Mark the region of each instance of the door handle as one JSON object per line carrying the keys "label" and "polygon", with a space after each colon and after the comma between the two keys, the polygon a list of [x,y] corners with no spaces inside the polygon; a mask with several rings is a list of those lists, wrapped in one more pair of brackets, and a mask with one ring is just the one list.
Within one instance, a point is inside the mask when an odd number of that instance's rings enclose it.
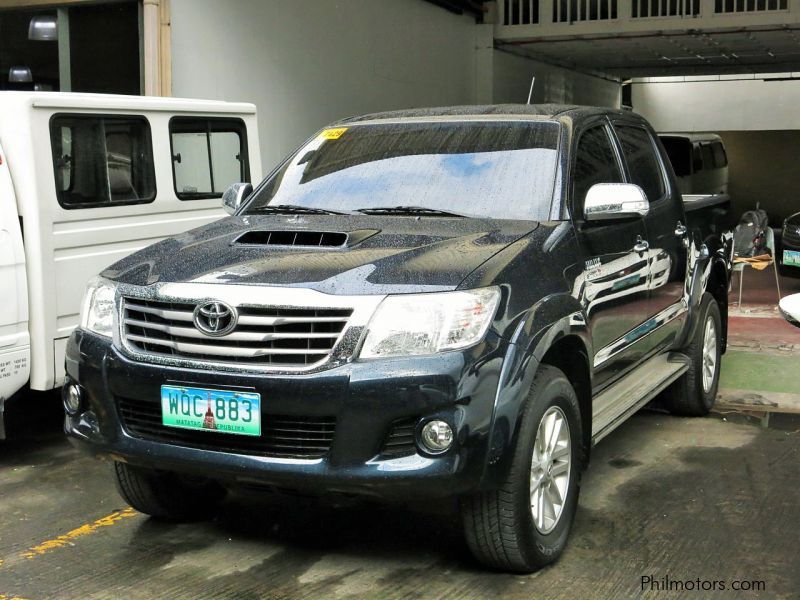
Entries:
{"label": "door handle", "polygon": [[688,230],[686,226],[681,223],[682,222],[678,221],[676,228],[674,232],[677,237],[683,237],[687,234]]}
{"label": "door handle", "polygon": [[649,249],[649,243],[640,236],[637,239],[636,243],[633,248],[633,251],[642,254]]}

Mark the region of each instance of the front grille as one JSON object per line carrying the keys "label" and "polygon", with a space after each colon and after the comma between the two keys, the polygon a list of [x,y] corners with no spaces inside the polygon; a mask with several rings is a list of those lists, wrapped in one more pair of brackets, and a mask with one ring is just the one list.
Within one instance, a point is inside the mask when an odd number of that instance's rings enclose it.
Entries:
{"label": "front grille", "polygon": [[416,453],[415,437],[415,431],[418,418],[414,417],[394,421],[385,439],[380,455],[386,458],[392,458],[410,455]]}
{"label": "front grille", "polygon": [[218,337],[208,336],[193,325],[195,304],[165,302],[126,297],[123,306],[123,336],[129,348],[144,353],[190,359],[258,366],[291,367],[304,367],[322,362],[329,357],[338,339],[344,330],[353,309],[279,308],[242,306],[237,308],[239,316],[236,327],[228,334]]}
{"label": "front grille", "polygon": [[161,407],[159,403],[119,397],[117,402],[123,426],[130,435],[143,439],[179,446],[232,453],[268,457],[316,459],[326,456],[331,447],[335,430],[335,417],[311,417],[263,414],[261,436],[242,436],[206,431],[199,431],[169,427],[162,425]]}
{"label": "front grille", "polygon": [[783,230],[782,239],[783,245],[788,245],[794,248],[800,248],[800,225],[794,224],[787,224]]}

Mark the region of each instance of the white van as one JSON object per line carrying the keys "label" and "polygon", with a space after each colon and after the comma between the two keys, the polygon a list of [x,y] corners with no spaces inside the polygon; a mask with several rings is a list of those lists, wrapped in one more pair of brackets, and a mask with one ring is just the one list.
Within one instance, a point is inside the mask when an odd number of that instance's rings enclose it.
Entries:
{"label": "white van", "polygon": [[715,195],[728,193],[728,157],[722,140],[719,135],[708,133],[697,134],[691,133],[658,133],[659,137],[669,157],[676,175],[680,191],[684,195]]}
{"label": "white van", "polygon": [[251,104],[165,98],[61,93],[0,92],[0,440],[5,436],[2,415],[5,402],[28,383],[33,390],[49,390],[63,384],[65,345],[79,318],[81,300],[87,279],[121,258],[160,239],[207,223],[225,215],[219,200],[229,183],[262,180],[255,107]]}

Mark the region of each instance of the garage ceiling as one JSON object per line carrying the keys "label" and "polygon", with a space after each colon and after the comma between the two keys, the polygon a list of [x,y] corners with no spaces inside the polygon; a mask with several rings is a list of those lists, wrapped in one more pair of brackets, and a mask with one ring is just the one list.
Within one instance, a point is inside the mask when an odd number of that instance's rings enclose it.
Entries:
{"label": "garage ceiling", "polygon": [[773,27],[760,29],[705,32],[692,30],[650,33],[608,34],[565,38],[549,37],[545,39],[515,42],[496,41],[497,46],[541,60],[589,72],[597,72],[620,78],[659,76],[766,73],[800,71],[800,28]]}

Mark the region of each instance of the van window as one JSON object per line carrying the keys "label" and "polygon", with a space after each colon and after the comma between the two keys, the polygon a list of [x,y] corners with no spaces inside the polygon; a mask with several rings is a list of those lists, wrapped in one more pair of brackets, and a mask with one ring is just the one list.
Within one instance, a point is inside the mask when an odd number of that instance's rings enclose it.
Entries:
{"label": "van window", "polygon": [[715,168],[714,163],[714,158],[712,150],[710,143],[701,143],[701,149],[703,161],[703,166],[704,170],[710,170]]}
{"label": "van window", "polygon": [[693,148],[691,143],[686,137],[670,136],[660,136],[662,143],[672,165],[676,176],[683,177],[691,175],[692,171]]}
{"label": "van window", "polygon": [[170,130],[175,192],[179,199],[186,200],[220,197],[228,186],[237,182],[249,182],[249,173],[247,155],[246,132],[244,124],[240,119],[212,118],[192,118],[176,117],[170,120]]}
{"label": "van window", "polygon": [[726,152],[722,143],[720,142],[714,142],[711,144],[711,148],[713,159],[713,164],[715,168],[722,168],[726,167],[728,163],[727,158]]}
{"label": "van window", "polygon": [[624,157],[627,164],[631,182],[640,186],[652,204],[664,197],[666,190],[661,168],[651,136],[644,128],[636,126],[615,125],[615,129],[622,147]]}
{"label": "van window", "polygon": [[93,116],[58,114],[51,119],[50,130],[57,198],[60,205],[65,209],[90,208],[113,204],[130,204],[153,202],[156,191],[151,138],[149,124],[143,117]]}

